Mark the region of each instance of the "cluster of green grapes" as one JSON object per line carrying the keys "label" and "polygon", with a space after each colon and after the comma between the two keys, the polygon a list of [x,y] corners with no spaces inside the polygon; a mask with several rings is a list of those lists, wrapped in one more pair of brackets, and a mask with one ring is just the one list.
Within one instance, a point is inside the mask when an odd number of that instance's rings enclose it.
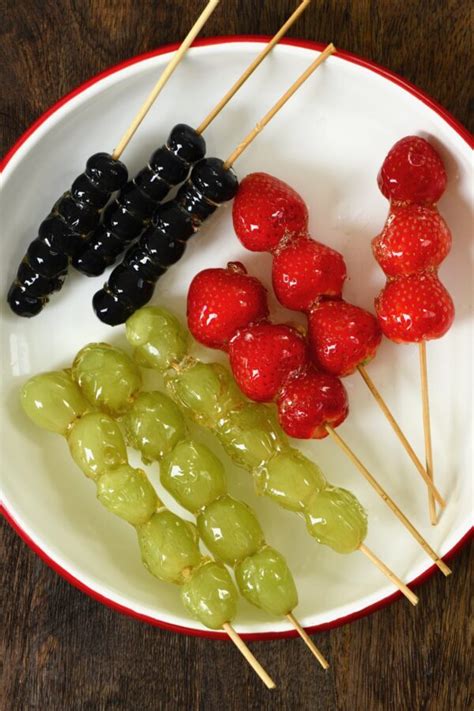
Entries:
{"label": "cluster of green grapes", "polygon": [[204,363],[189,356],[188,332],[173,315],[164,309],[147,306],[138,311],[126,322],[126,336],[132,348],[135,361],[143,367],[156,369],[163,374],[167,389],[171,396],[195,422],[213,431],[233,461],[252,473],[255,481],[257,493],[267,496],[284,508],[297,512],[304,517],[309,532],[319,543],[326,544],[339,553],[349,553],[358,549],[364,541],[367,531],[367,514],[353,494],[344,489],[329,485],[319,468],[297,450],[291,447],[276,421],[270,406],[251,403],[240,393],[228,369],[217,363]]}
{"label": "cluster of green grapes", "polygon": [[[89,344],[78,353],[73,363],[72,376],[89,401],[98,409],[121,419],[127,444],[140,451],[145,464],[160,460],[160,482],[179,504],[196,516],[199,535],[211,553],[219,560],[234,568],[238,587],[242,595],[256,606],[275,616],[286,616],[297,606],[298,600],[294,580],[283,556],[277,551],[266,544],[262,529],[253,510],[243,502],[228,495],[223,465],[207,446],[189,437],[184,416],[177,405],[165,394],[158,391],[140,392],[141,380],[138,368],[126,353],[108,344]],[[140,540],[145,564],[150,568],[146,550],[153,551],[153,517],[142,529]],[[106,504],[113,509],[114,501],[112,496]],[[149,538],[143,547],[144,529]],[[85,451],[83,442],[81,452]]]}
{"label": "cluster of green grapes", "polygon": [[[190,614],[210,629],[219,629],[234,619],[237,611],[238,593],[228,571],[224,565],[202,555],[199,546],[199,534],[196,526],[168,510],[161,502],[143,470],[132,468],[128,462],[126,446],[120,427],[108,413],[92,410],[90,402],[74,381],[70,369],[42,374],[31,378],[22,388],[21,401],[27,415],[42,428],[63,435],[66,439],[73,459],[86,476],[96,482],[98,500],[109,510],[135,527],[145,567],[160,580],[180,585],[182,601]],[[140,384],[140,376],[124,361],[117,364],[119,377],[111,391],[118,396],[110,398],[111,412],[120,400],[120,394],[128,391],[130,396]]]}
{"label": "cluster of green grapes", "polygon": [[[288,615],[299,602],[294,581],[283,556],[265,543],[263,532],[253,511],[246,504],[227,495],[224,469],[217,457],[204,445],[187,437],[185,420],[179,409],[167,395],[159,392],[140,392],[141,378],[137,367],[127,354],[106,344],[92,344],[81,350],[74,361],[72,369],[38,375],[27,382],[22,391],[22,404],[29,417],[39,426],[65,436],[73,459],[83,472],[96,482],[98,499],[105,507],[135,527],[145,567],[159,579],[182,586],[182,601],[191,615],[210,628],[218,629],[235,617],[237,593],[226,568],[221,564],[203,557],[199,550],[199,535],[216,558],[234,567],[240,593],[258,607],[276,616]],[[140,450],[145,463],[161,460],[160,476],[162,484],[182,506],[197,516],[197,527],[167,510],[157,496],[144,471],[132,468],[128,463],[125,442],[116,418],[121,418],[128,444]]]}

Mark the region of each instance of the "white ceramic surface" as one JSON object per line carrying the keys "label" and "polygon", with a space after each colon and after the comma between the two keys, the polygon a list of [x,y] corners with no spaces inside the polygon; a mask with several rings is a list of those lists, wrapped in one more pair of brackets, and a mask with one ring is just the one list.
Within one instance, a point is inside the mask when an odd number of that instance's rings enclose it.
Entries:
{"label": "white ceramic surface", "polygon": [[[376,187],[375,175],[389,147],[404,134],[416,133],[432,139],[446,163],[450,184],[438,207],[453,231],[453,250],[439,272],[455,301],[457,317],[449,334],[428,346],[436,481],[449,502],[436,529],[428,524],[426,487],[357,375],[344,380],[351,400],[351,415],[340,431],[435,548],[446,554],[471,527],[472,336],[471,285],[472,174],[471,151],[466,142],[440,115],[406,90],[374,72],[335,55],[319,69],[235,165],[241,177],[254,170],[268,171],[292,184],[308,202],[312,235],[343,252],[349,271],[345,297],[369,309],[385,278],[371,256],[370,241],[382,226],[389,206]],[[98,321],[91,310],[91,297],[103,280],[90,280],[72,272],[63,288],[39,317],[25,321],[10,313],[2,297],[2,399],[1,404],[2,502],[17,524],[48,557],[89,588],[136,613],[187,629],[204,630],[184,614],[177,589],[151,577],[141,565],[133,529],[106,511],[96,502],[93,485],[74,467],[62,438],[35,428],[20,411],[17,390],[31,374],[68,365],[79,348],[96,339],[124,345],[123,328],[113,330]],[[5,292],[27,245],[52,204],[83,168],[86,158],[96,151],[111,150],[170,56],[162,55],[140,61],[100,80],[58,109],[18,149],[3,171],[1,201],[2,244],[1,293]],[[269,542],[285,554],[296,579],[300,600],[297,614],[306,627],[332,623],[380,601],[394,591],[391,585],[359,552],[345,557],[319,545],[306,533],[304,523],[295,515],[255,496],[248,473],[235,469],[209,435],[202,435],[227,464],[230,491],[256,508]],[[197,124],[261,48],[257,43],[241,42],[192,48],[123,155],[133,176],[177,121]],[[296,444],[319,463],[332,483],[352,489],[370,513],[367,543],[402,579],[411,581],[433,565],[430,560],[331,441]],[[225,157],[314,57],[314,49],[283,45],[278,47],[206,133],[209,154]],[[153,300],[183,317],[186,292],[193,275],[201,269],[239,259],[270,288],[270,256],[246,253],[233,234],[229,205],[212,218],[190,245],[183,260],[160,280]],[[384,342],[369,370],[421,456],[423,448],[417,348]],[[260,633],[288,630],[286,621],[274,620],[242,601],[237,626],[241,632]],[[149,468],[151,479],[170,508],[181,512],[161,489],[156,466]],[[274,318],[299,321],[297,314],[282,310],[271,296]],[[207,360],[216,360],[217,352],[200,351]]]}

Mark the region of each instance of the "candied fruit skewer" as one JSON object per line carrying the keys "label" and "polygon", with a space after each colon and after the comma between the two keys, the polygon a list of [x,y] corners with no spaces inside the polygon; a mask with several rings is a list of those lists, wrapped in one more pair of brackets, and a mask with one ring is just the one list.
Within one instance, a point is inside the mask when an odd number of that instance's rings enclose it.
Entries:
{"label": "candied fruit skewer", "polygon": [[[182,124],[174,127],[166,144],[158,149],[151,155],[148,165],[123,187],[115,200],[111,202],[104,213],[103,222],[89,236],[74,255],[71,265],[87,276],[97,276],[103,273],[107,267],[112,265],[128,246],[140,236],[150,223],[150,219],[157,208],[168,196],[172,188],[181,185],[189,175],[190,168],[205,156],[205,144],[202,134],[253,73],[306,8],[311,0],[303,0],[288,19],[196,129]],[[196,218],[200,202],[201,211],[214,210],[194,184],[188,190],[179,204],[181,210],[191,213]],[[118,290],[120,295],[126,296],[116,277],[110,285],[113,291]],[[118,270],[124,281],[124,270]],[[134,261],[134,267],[138,270],[138,262]],[[142,277],[147,278],[146,269]]]}
{"label": "candied fruit skewer", "polygon": [[[181,599],[188,613],[210,629],[224,629],[268,688],[274,688],[275,684],[232,627],[231,623],[237,612],[237,591],[225,566],[202,554],[199,548],[199,534],[196,526],[168,510],[160,500],[143,470],[129,466],[125,442],[119,426],[110,415],[94,410],[70,375],[72,371],[67,370],[41,374],[33,377],[21,389],[21,403],[27,416],[41,428],[64,436],[73,459],[86,476],[94,481],[97,487],[97,498],[105,508],[132,525],[136,530],[143,563],[147,570],[161,581],[181,586]],[[120,372],[123,377],[127,372],[123,360],[120,364]],[[134,376],[133,387],[137,380]]]}
{"label": "candied fruit skewer", "polygon": [[[375,557],[363,543],[367,530],[367,515],[355,497],[348,491],[328,484],[319,468],[297,450],[290,447],[269,406],[248,402],[238,390],[227,369],[218,363],[206,364],[188,356],[189,335],[182,325],[169,311],[155,307],[143,307],[126,322],[126,338],[134,349],[134,358],[139,365],[159,371],[164,375],[167,389],[173,399],[180,404],[192,420],[215,434],[232,460],[251,474],[254,479],[258,494],[267,496],[279,505],[300,515],[305,520],[308,533],[320,543],[327,545],[338,553],[349,553],[359,549],[376,564]],[[389,578],[414,605],[419,601],[415,594],[390,571]],[[379,568],[387,576],[387,569],[381,564]]]}
{"label": "candied fruit skewer", "polygon": [[94,154],[87,162],[85,171],[78,176],[69,190],[58,199],[51,212],[41,224],[37,238],[32,241],[18,269],[17,274],[8,292],[7,300],[10,307],[18,316],[31,317],[40,313],[47,302],[50,294],[60,289],[67,274],[70,258],[80,246],[97,227],[103,209],[113,193],[126,184],[128,177],[127,169],[119,159],[122,152],[159,94],[186,53],[188,49],[221,0],[210,0],[170,61],[112,155],[105,153]]}
{"label": "candied fruit skewer", "polygon": [[189,288],[187,308],[189,328],[194,337],[202,344],[228,352],[232,372],[242,392],[256,402],[276,402],[280,424],[287,435],[302,439],[331,437],[418,543],[445,575],[449,575],[451,571],[341,437],[334,429],[343,423],[349,412],[347,394],[341,380],[333,375],[320,372],[309,362],[304,339],[295,328],[268,322],[267,292],[259,280],[247,274],[242,264],[232,263],[225,269],[207,269],[196,275]]}
{"label": "candied fruit skewer", "polygon": [[[101,343],[86,345],[75,357],[71,373],[87,400],[96,407],[120,419],[125,431],[127,444],[139,451],[145,464],[155,461],[160,461],[160,479],[163,486],[181,505],[196,517],[199,534],[206,546],[217,559],[234,568],[239,589],[243,597],[269,614],[287,618],[300,635],[301,627],[292,613],[299,602],[294,581],[283,556],[265,542],[263,532],[254,512],[245,503],[230,496],[227,491],[224,468],[220,460],[204,445],[190,438],[185,419],[177,404],[167,395],[158,391],[139,392],[140,377],[137,365],[120,349]],[[324,669],[329,666],[325,658],[307,636],[302,637]]]}
{"label": "candied fruit skewer", "polygon": [[[454,317],[454,305],[450,295],[438,278],[438,268],[450,252],[452,240],[450,231],[437,209],[436,204],[444,192],[447,184],[446,170],[439,154],[426,139],[416,136],[407,136],[397,142],[388,153],[381,167],[377,180],[380,190],[390,202],[389,216],[381,233],[371,241],[374,257],[387,276],[387,284],[375,299],[375,308],[382,330],[386,336],[396,343],[418,343],[426,467],[429,478],[433,480],[433,461],[426,350],[426,341],[442,337],[451,327]],[[427,493],[431,525],[436,525],[438,519],[433,491],[430,487]]]}
{"label": "candied fruit skewer", "polygon": [[237,176],[232,169],[233,163],[314,71],[336,50],[331,43],[311,64],[267,113],[257,125],[237,147],[225,162],[218,158],[206,158],[195,165],[188,180],[182,185],[175,199],[158,207],[153,216],[151,224],[127,251],[122,261],[112,272],[103,288],[96,292],[93,298],[93,307],[98,318],[109,325],[114,326],[125,322],[129,316],[151,299],[157,281],[166,270],[183,256],[187,242],[218,207],[234,197],[238,184]]}
{"label": "candied fruit skewer", "polygon": [[[396,343],[419,343],[420,375],[427,475],[433,480],[433,460],[426,352],[426,341],[443,336],[451,326],[454,318],[454,305],[450,295],[438,279],[438,268],[451,249],[451,233],[437,209],[436,204],[446,188],[447,176],[441,157],[428,141],[418,136],[405,136],[393,146],[384,160],[377,179],[380,190],[390,202],[389,217],[381,233],[371,241],[374,256],[387,277],[387,284],[375,300],[375,308],[382,330],[386,336]],[[435,501],[431,489],[428,490],[428,502],[430,521],[434,526],[438,521]]]}
{"label": "candied fruit skewer", "polygon": [[[233,220],[236,233],[243,245],[252,251],[269,251],[272,255],[272,281],[275,293],[281,304],[290,309],[304,312],[308,319],[308,340],[312,359],[318,369],[340,377],[347,376],[357,370],[421,476],[441,506],[445,506],[445,501],[436,488],[401,428],[364,366],[375,356],[383,334],[376,318],[371,313],[341,299],[347,272],[343,256],[335,250],[311,238],[308,234],[308,209],[302,197],[286,183],[266,173],[253,173],[246,176],[241,184],[233,205]],[[444,251],[439,244],[449,242],[449,231],[445,225],[437,223],[427,209],[423,212],[424,231],[422,242],[431,254],[438,255]],[[432,226],[442,235],[440,240],[427,240],[426,235],[428,217]],[[403,213],[396,218],[406,226],[407,220]]]}

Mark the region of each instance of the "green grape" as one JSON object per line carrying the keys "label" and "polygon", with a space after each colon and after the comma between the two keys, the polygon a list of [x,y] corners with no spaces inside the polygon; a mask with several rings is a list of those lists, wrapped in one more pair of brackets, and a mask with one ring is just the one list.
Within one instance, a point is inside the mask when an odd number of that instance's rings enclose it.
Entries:
{"label": "green grape", "polygon": [[166,395],[157,391],[141,393],[136,399],[122,420],[125,430],[128,444],[141,452],[143,461],[147,463],[160,459],[165,455],[172,451],[176,444],[186,436],[186,427],[184,418],[176,404]]}
{"label": "green grape", "polygon": [[254,513],[245,503],[236,500],[229,496],[224,496],[208,506],[197,518],[197,524],[202,540],[214,556],[229,564],[233,565],[238,561],[256,552],[264,544],[264,534]]}
{"label": "green grape", "polygon": [[162,506],[153,487],[142,470],[133,468],[129,465],[125,464],[102,474],[97,481],[97,498],[108,510],[135,526],[146,523],[157,509]]}
{"label": "green grape", "polygon": [[118,424],[109,416],[99,412],[92,412],[85,415],[75,422],[67,437],[68,444],[72,458],[86,476],[95,479],[105,472],[127,463],[127,453],[124,440]]}
{"label": "green grape", "polygon": [[187,331],[178,320],[169,312],[164,309],[151,306],[146,306],[135,312],[126,322],[126,336],[128,341],[134,348],[134,357],[137,363],[143,367],[154,368],[163,371],[170,367],[173,363],[178,363],[185,357],[189,346],[189,337]]}
{"label": "green grape", "polygon": [[117,416],[125,411],[142,385],[141,375],[136,365],[126,353],[105,343],[92,343],[80,350],[75,359],[72,368],[72,375],[86,397],[94,406],[113,416]]}
{"label": "green grape", "polygon": [[291,573],[283,556],[273,548],[266,546],[255,554],[245,559],[238,564],[235,571],[237,585],[242,595],[252,604],[275,616],[285,616],[298,605],[298,597],[294,581]]}
{"label": "green grape", "polygon": [[191,569],[198,565],[202,559],[198,544],[199,536],[195,525],[180,518],[170,511],[164,510],[156,512],[144,525],[137,528],[138,537],[143,563],[152,575],[164,581],[179,584],[183,584]]}
{"label": "green grape", "polygon": [[21,389],[20,397],[22,406],[27,416],[38,426],[49,431],[64,435],[66,435],[68,429],[75,420],[86,412],[90,407],[76,384],[72,379],[68,371],[54,371],[35,376],[26,382]]}
{"label": "green grape", "polygon": [[308,501],[305,512],[305,520],[310,533],[319,543],[327,545],[337,552],[342,553],[350,553],[358,549],[367,534],[367,514],[352,493],[342,488],[328,487],[326,489],[316,494]]}
{"label": "green grape", "polygon": [[319,467],[298,451],[289,448],[274,456],[257,472],[256,483],[257,494],[266,495],[283,507],[293,511],[303,511],[307,501],[314,493],[325,489],[326,481]]}
{"label": "green grape", "polygon": [[238,410],[229,413],[219,424],[218,437],[225,450],[234,462],[252,471],[267,461],[287,444],[287,439],[278,424],[271,408],[262,404],[247,403]]}
{"label": "green grape", "polygon": [[170,371],[165,377],[166,384],[173,396],[188,412],[195,421],[204,426],[213,427],[232,410],[236,409],[242,405],[244,400],[229,372],[224,366],[216,363],[202,363],[191,360],[186,367],[177,371]]}
{"label": "green grape", "polygon": [[206,561],[192,572],[191,576],[183,585],[181,595],[184,606],[192,617],[199,620],[202,624],[212,629],[221,629],[224,624],[233,620],[237,611],[238,594],[230,575],[224,566],[214,562]]}
{"label": "green grape", "polygon": [[165,457],[160,466],[160,480],[165,489],[185,508],[194,513],[212,502],[226,493],[226,485],[224,467],[217,457],[204,445],[189,439],[180,441],[171,453]]}

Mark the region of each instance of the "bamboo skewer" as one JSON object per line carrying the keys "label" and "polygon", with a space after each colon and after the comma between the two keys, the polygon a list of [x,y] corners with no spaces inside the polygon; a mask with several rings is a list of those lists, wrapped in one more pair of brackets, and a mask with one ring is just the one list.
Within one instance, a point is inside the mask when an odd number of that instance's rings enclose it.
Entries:
{"label": "bamboo skewer", "polygon": [[241,76],[218,103],[210,112],[197,128],[197,133],[202,134],[241,87],[257,68],[274,47],[304,11],[312,0],[303,0],[293,13],[265,47],[247,68]]}
{"label": "bamboo skewer", "polygon": [[292,613],[288,613],[286,616],[310,650],[325,670],[329,668],[329,664],[324,656],[316,646],[311,639],[299,622]]}
{"label": "bamboo skewer", "polygon": [[323,62],[332,54],[337,50],[331,42],[325,49],[311,64],[290,87],[249,133],[230,155],[224,163],[225,168],[230,168],[237,159],[260,133],[263,129],[295,93],[300,87]]}
{"label": "bamboo skewer", "polygon": [[398,438],[407,452],[418,471],[427,485],[433,497],[443,509],[446,505],[446,502],[436,487],[414,451],[399,425],[379,391],[363,366],[359,364],[358,370],[365,383],[382,411],[395,432]]}
{"label": "bamboo skewer", "polygon": [[371,560],[391,582],[395,584],[405,597],[415,606],[419,603],[419,599],[407,585],[402,581],[363,543],[359,545],[359,550]]}
{"label": "bamboo skewer", "polygon": [[274,689],[276,686],[273,680],[258,661],[242,639],[234,629],[230,623],[224,623],[223,628],[238,649],[266,686],[269,689]]}
{"label": "bamboo skewer", "polygon": [[122,137],[119,143],[112,153],[112,158],[117,159],[120,157],[156,99],[183,58],[190,46],[220,2],[220,0],[209,0],[205,8],[181,44],[179,48],[174,54],[155,85]]}
{"label": "bamboo skewer", "polygon": [[374,489],[410,533],[443,573],[446,577],[451,574],[451,570],[431,547],[428,543],[405,515],[368,470],[358,458],[352,450],[335,430],[330,426],[326,424],[326,429],[328,433],[332,438],[345,453]]}
{"label": "bamboo skewer", "polygon": [[[426,348],[426,341],[419,342],[419,357],[420,365],[421,387],[423,414],[423,423],[425,446],[426,468],[428,476],[433,483],[433,463],[429,400]],[[436,526],[437,522],[437,514],[435,501],[430,488],[428,494],[429,512],[431,524]]]}

